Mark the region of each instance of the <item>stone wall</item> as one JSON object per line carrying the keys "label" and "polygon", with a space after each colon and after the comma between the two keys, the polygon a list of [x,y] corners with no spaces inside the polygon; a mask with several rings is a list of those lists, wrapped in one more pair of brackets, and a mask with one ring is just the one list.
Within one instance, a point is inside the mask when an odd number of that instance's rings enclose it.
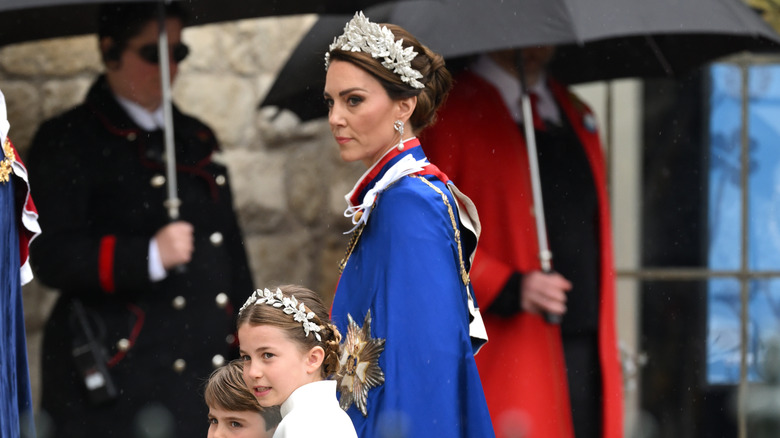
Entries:
{"label": "stone wall", "polygon": [[[204,121],[215,130],[224,150],[219,157],[229,168],[233,184],[235,204],[244,232],[246,246],[257,286],[291,282],[303,284],[321,292],[329,302],[337,280],[337,264],[346,246],[346,237],[342,233],[351,227],[342,215],[345,205],[343,197],[365,169],[361,163],[343,164],[325,119],[302,123],[292,114],[258,106],[293,48],[315,20],[315,15],[256,19],[185,29],[183,39],[192,49],[190,57],[182,63],[172,94],[179,107]],[[82,36],[0,47],[0,88],[6,97],[11,125],[10,135],[23,157],[39,124],[44,120],[80,102],[94,79],[102,70],[95,36]],[[57,293],[35,281],[24,287],[24,301],[34,394],[37,404],[41,331]]]}

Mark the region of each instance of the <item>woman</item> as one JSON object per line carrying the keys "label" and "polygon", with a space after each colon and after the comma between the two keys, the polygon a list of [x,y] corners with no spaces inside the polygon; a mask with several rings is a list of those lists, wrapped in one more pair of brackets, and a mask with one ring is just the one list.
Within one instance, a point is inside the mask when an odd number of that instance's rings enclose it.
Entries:
{"label": "woman", "polygon": [[471,201],[459,193],[444,174],[427,161],[416,135],[434,121],[435,113],[451,87],[451,77],[441,56],[430,51],[405,30],[393,25],[379,26],[358,12],[345,28],[345,33],[334,41],[326,56],[327,75],[324,96],[328,106],[330,126],[344,161],[361,161],[369,168],[346,197],[349,205],[345,214],[355,223],[352,238],[341,266],[342,273],[333,303],[332,318],[345,336],[342,357],[342,377],[339,385],[341,405],[352,418],[359,436],[452,437],[492,437],[493,432],[473,354],[486,339],[469,285],[468,270],[480,227]]}

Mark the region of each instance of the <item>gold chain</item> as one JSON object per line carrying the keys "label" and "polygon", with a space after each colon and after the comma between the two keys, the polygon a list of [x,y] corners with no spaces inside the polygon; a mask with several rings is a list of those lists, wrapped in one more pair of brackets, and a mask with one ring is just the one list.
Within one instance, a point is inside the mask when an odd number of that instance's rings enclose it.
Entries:
{"label": "gold chain", "polygon": [[6,137],[3,147],[3,152],[4,158],[0,162],[0,182],[4,183],[9,181],[11,173],[13,173],[12,164],[15,160],[15,156],[11,147],[10,141]]}
{"label": "gold chain", "polygon": [[339,263],[339,274],[341,275],[347,263],[349,258],[355,247],[360,237],[365,226],[365,223],[361,223],[357,228],[352,234],[343,258]]}
{"label": "gold chain", "polygon": [[462,248],[460,234],[460,230],[457,224],[453,209],[446,195],[438,188],[429,181],[421,176],[417,175],[412,175],[413,177],[418,178],[439,194],[447,207],[454,233],[454,236],[457,244],[461,278],[465,286],[468,285],[470,281],[468,273],[465,268],[465,264],[463,258]]}

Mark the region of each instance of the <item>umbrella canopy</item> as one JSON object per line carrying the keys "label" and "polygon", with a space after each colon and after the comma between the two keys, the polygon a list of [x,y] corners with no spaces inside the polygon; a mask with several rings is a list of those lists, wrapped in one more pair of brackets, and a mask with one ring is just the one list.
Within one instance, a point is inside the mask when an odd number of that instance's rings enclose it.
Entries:
{"label": "umbrella canopy", "polygon": [[[451,61],[486,51],[542,45],[559,45],[552,69],[561,81],[572,83],[628,77],[649,77],[683,73],[712,59],[742,50],[756,51],[780,48],[780,37],[753,11],[739,0],[553,0],[542,2],[534,0],[409,0],[384,3],[365,9],[366,16],[374,22],[390,22],[404,27],[425,44]],[[289,108],[305,120],[325,115],[321,94],[324,81],[323,55],[332,39],[341,33],[351,15],[321,17],[295,50],[261,105]]]}
{"label": "umbrella canopy", "polygon": [[[98,4],[103,3],[115,3],[121,0],[3,0],[0,4],[0,46],[27,41],[58,37],[95,33],[97,29],[96,21]],[[174,0],[181,3],[188,16],[188,25],[196,25],[267,16],[312,13],[350,13],[357,9],[368,7],[380,0],[343,0],[326,2],[319,0],[251,0]],[[149,0],[122,0],[132,2]]]}

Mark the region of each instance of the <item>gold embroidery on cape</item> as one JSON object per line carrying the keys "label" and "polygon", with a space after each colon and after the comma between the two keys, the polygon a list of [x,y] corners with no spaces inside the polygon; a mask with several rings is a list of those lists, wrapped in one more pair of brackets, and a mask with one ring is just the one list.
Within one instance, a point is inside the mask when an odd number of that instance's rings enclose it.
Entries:
{"label": "gold embroidery on cape", "polygon": [[453,229],[455,239],[457,244],[460,267],[459,265],[461,279],[466,287],[470,282],[469,275],[465,268],[460,235],[460,230],[457,224],[453,209],[446,195],[438,188],[429,181],[421,176],[417,175],[410,175],[413,177],[418,178],[439,194],[447,208]]}
{"label": "gold embroidery on cape", "polygon": [[[339,274],[341,275],[351,255],[359,240],[366,223],[366,221],[360,225],[353,232],[347,247],[344,258],[339,262]],[[359,220],[364,213],[362,210],[355,214],[355,219]],[[389,183],[385,190],[396,183],[398,180]],[[372,205],[371,210],[376,209],[376,200]]]}
{"label": "gold embroidery on cape", "polygon": [[[383,372],[379,366],[378,361],[380,354],[384,351],[385,339],[371,338],[370,332],[371,314],[369,308],[362,327],[358,327],[351,315],[347,314],[349,322],[340,360],[340,370],[338,384],[341,393],[340,406],[345,412],[353,403],[365,417],[368,411],[367,398],[369,390],[383,384],[385,380]],[[470,283],[469,275],[465,268],[462,250],[460,231],[453,209],[446,195],[437,187],[421,176],[417,175],[408,175],[418,178],[440,195],[448,210],[458,249],[461,279],[466,286]],[[339,262],[339,273],[342,273],[349,259],[361,236],[365,223],[359,226],[353,233],[347,246],[344,258]],[[376,201],[372,208],[376,207]]]}
{"label": "gold embroidery on cape", "polygon": [[378,363],[380,354],[384,351],[385,339],[371,338],[371,313],[369,309],[366,315],[362,328],[357,326],[351,315],[347,314],[349,322],[340,360],[340,371],[338,381],[338,386],[341,392],[340,401],[340,407],[346,411],[354,403],[363,415],[367,417],[367,396],[370,389],[382,385],[385,380],[384,374]]}
{"label": "gold embroidery on cape", "polygon": [[364,224],[359,225],[357,229],[353,232],[345,252],[345,255],[339,263],[339,274],[341,275],[354,249],[355,248],[365,226],[365,222]]}
{"label": "gold embroidery on cape", "polygon": [[[470,282],[470,278],[465,266],[460,235],[460,230],[457,224],[453,209],[446,195],[438,188],[426,179],[419,175],[410,175],[408,176],[418,178],[435,191],[441,196],[444,203],[447,208],[453,229],[458,251],[461,279],[464,285],[468,286]],[[365,223],[362,224],[353,232],[347,247],[344,258],[339,263],[339,274],[342,274],[345,267],[362,233]],[[376,200],[372,208],[376,208]]]}
{"label": "gold embroidery on cape", "polygon": [[3,147],[4,159],[0,163],[0,182],[4,183],[8,182],[12,173],[13,173],[12,164],[15,160],[15,156],[9,140],[6,138]]}

